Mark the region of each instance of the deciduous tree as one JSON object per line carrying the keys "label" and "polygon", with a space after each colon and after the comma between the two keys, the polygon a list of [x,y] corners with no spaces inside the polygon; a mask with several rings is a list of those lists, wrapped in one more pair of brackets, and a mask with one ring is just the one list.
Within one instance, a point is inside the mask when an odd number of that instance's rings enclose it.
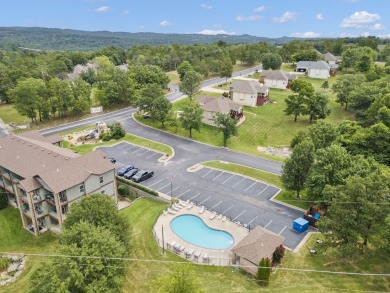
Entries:
{"label": "deciduous tree", "polygon": [[183,106],[183,111],[180,118],[182,127],[187,130],[189,130],[189,136],[191,139],[192,135],[192,130],[195,130],[200,131],[201,124],[202,122],[201,121],[203,117],[203,111],[200,106],[197,102],[192,101]]}
{"label": "deciduous tree", "polygon": [[150,112],[152,119],[156,120],[162,123],[162,126],[165,127],[164,122],[167,120],[169,111],[171,110],[172,106],[171,102],[165,97],[161,96],[153,100],[152,106],[150,110]]}
{"label": "deciduous tree", "polygon": [[345,105],[345,110],[349,109],[348,108],[348,104],[350,99],[351,93],[365,81],[365,79],[364,75],[360,74],[350,74],[346,75],[343,75],[338,77],[337,81],[333,84],[332,89],[333,91],[337,96],[336,102],[340,103],[342,106]]}
{"label": "deciduous tree", "polygon": [[177,68],[177,72],[179,75],[180,81],[184,81],[183,80],[187,72],[191,71],[195,71],[194,70],[193,66],[188,62],[190,61],[183,61]]}
{"label": "deciduous tree", "polygon": [[280,67],[282,63],[282,58],[279,54],[275,53],[266,53],[261,56],[261,60],[263,68],[264,69],[266,70],[271,69],[273,70],[280,69]]}
{"label": "deciduous tree", "polygon": [[190,100],[191,101],[194,94],[199,91],[202,80],[202,76],[198,73],[194,71],[189,71],[187,72],[186,72],[184,77],[181,83],[180,84],[180,91],[189,96]]}
{"label": "deciduous tree", "polygon": [[223,144],[226,148],[228,139],[232,136],[236,136],[237,134],[237,119],[231,118],[230,114],[226,114],[218,112],[215,115],[214,120],[215,126],[220,129],[220,130],[223,134]]}

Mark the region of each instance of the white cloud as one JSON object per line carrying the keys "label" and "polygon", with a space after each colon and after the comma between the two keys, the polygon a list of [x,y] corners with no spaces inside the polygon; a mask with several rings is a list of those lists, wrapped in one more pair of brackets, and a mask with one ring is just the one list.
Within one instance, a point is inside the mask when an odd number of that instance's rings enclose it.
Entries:
{"label": "white cloud", "polygon": [[324,14],[320,14],[320,13],[316,15],[316,19],[319,20],[323,20],[326,18],[322,15]]}
{"label": "white cloud", "polygon": [[386,28],[382,25],[383,24],[378,23],[374,24],[371,28],[373,30],[382,30]]}
{"label": "white cloud", "polygon": [[387,35],[379,35],[379,38],[388,39],[390,39],[390,34],[385,34]]}
{"label": "white cloud", "polygon": [[172,25],[172,23],[166,20],[162,21],[158,24],[161,26],[168,26]]}
{"label": "white cloud", "polygon": [[291,37],[302,38],[316,38],[320,37],[320,34],[319,33],[311,32],[306,32],[302,33],[294,33],[290,35]]}
{"label": "white cloud", "polygon": [[110,10],[110,7],[108,6],[102,6],[94,10],[95,12],[99,13],[106,12]]}
{"label": "white cloud", "polygon": [[238,15],[236,18],[237,21],[256,21],[262,18],[261,16],[257,15],[244,16]]}
{"label": "white cloud", "polygon": [[297,15],[297,13],[293,12],[286,11],[281,17],[274,17],[274,22],[281,23],[285,23],[291,21],[295,19]]}
{"label": "white cloud", "polygon": [[224,30],[213,30],[205,29],[199,32],[196,32],[196,34],[213,35],[225,34],[228,35],[236,35],[236,33],[234,32],[228,32]]}
{"label": "white cloud", "polygon": [[340,27],[349,28],[355,28],[355,29],[367,27],[370,23],[374,22],[380,19],[380,18],[379,14],[375,14],[375,13],[371,14],[366,11],[359,11],[361,12],[356,12],[348,17],[343,19],[341,25],[340,23]]}
{"label": "white cloud", "polygon": [[199,6],[201,6],[201,8],[209,10],[213,8],[214,7],[208,4],[203,3]]}
{"label": "white cloud", "polygon": [[264,6],[260,6],[255,9],[255,12],[263,12],[268,9],[267,8],[267,7],[263,5]]}

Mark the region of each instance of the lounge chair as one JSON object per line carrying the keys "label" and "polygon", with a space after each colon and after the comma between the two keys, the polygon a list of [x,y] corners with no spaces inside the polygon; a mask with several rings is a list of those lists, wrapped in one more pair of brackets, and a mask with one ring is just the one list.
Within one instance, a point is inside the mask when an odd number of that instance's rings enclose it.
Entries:
{"label": "lounge chair", "polygon": [[178,203],[174,203],[174,207],[175,206],[180,209],[184,207],[183,205],[182,207],[182,205]]}
{"label": "lounge chair", "polygon": [[194,250],[193,249],[189,249],[189,250],[185,252],[185,255],[187,259],[188,257],[191,258],[191,257],[194,252]]}
{"label": "lounge chair", "polygon": [[173,211],[169,208],[167,209],[168,213],[175,215],[177,213]]}
{"label": "lounge chair", "polygon": [[176,244],[176,243],[177,242],[173,241],[169,244],[168,242],[167,247],[167,248],[173,250],[173,249]]}
{"label": "lounge chair", "polygon": [[205,209],[204,206],[202,206],[200,211],[199,212],[201,215],[203,213]]}
{"label": "lounge chair", "polygon": [[209,262],[209,260],[208,253],[204,253],[203,256],[203,261],[204,263]]}
{"label": "lounge chair", "polygon": [[173,208],[171,209],[175,209],[173,210],[178,211],[182,210],[175,205],[170,206]]}
{"label": "lounge chair", "polygon": [[189,210],[195,205],[191,202],[186,208]]}
{"label": "lounge chair", "polygon": [[180,245],[179,249],[178,247],[178,252],[180,253],[184,251],[185,250],[185,246],[184,245]]}
{"label": "lounge chair", "polygon": [[194,254],[194,260],[195,260],[199,261],[200,255],[201,257],[201,253],[202,252],[198,251]]}
{"label": "lounge chair", "polygon": [[209,219],[212,220],[216,217],[216,212],[213,212],[211,216],[210,215]]}
{"label": "lounge chair", "polygon": [[223,222],[225,222],[227,218],[225,217],[227,216],[223,216],[222,219]]}
{"label": "lounge chair", "polygon": [[187,205],[187,203],[181,200],[179,200],[179,204],[184,207],[188,206]]}
{"label": "lounge chair", "polygon": [[176,244],[173,246],[173,250],[176,252],[179,252],[179,248],[182,246],[180,244]]}
{"label": "lounge chair", "polygon": [[166,215],[168,214],[168,211],[166,210],[163,211],[165,216]]}

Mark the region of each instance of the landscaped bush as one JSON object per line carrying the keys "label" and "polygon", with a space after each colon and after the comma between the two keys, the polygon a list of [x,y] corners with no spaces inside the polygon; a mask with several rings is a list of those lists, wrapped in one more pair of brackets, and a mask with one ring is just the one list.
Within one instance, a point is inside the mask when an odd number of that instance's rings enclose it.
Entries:
{"label": "landscaped bush", "polygon": [[122,177],[117,176],[117,181],[122,182],[129,185],[134,187],[147,193],[156,196],[158,196],[158,194],[157,192],[142,185],[134,182],[130,180],[128,180]]}
{"label": "landscaped bush", "polygon": [[112,138],[110,134],[106,133],[104,135],[103,133],[101,140],[102,138],[102,141],[106,142],[111,140]]}
{"label": "landscaped bush", "polygon": [[4,270],[8,267],[10,263],[10,259],[7,257],[0,257],[0,271]]}
{"label": "landscaped bush", "polygon": [[129,193],[127,186],[126,186],[122,184],[120,186],[119,184],[118,191],[119,195],[123,196],[127,196]]}
{"label": "landscaped bush", "polygon": [[280,246],[276,247],[276,248],[273,254],[272,259],[272,264],[280,264],[285,254],[285,248],[282,243]]}
{"label": "landscaped bush", "polygon": [[2,191],[0,191],[0,210],[6,208],[8,205],[8,199],[6,193]]}
{"label": "landscaped bush", "polygon": [[110,128],[111,132],[111,134],[112,138],[117,140],[124,137],[126,133],[122,126],[122,124],[118,122],[114,122],[114,123],[108,126]]}

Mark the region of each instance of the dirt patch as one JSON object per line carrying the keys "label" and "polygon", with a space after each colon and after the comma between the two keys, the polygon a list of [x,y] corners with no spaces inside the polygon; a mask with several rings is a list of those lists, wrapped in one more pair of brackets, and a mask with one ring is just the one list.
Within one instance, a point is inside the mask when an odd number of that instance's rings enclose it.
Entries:
{"label": "dirt patch", "polygon": [[291,156],[292,152],[292,151],[290,148],[286,147],[281,148],[273,147],[260,147],[261,146],[257,147],[258,152],[259,151],[267,154],[276,156],[284,158],[288,158]]}

